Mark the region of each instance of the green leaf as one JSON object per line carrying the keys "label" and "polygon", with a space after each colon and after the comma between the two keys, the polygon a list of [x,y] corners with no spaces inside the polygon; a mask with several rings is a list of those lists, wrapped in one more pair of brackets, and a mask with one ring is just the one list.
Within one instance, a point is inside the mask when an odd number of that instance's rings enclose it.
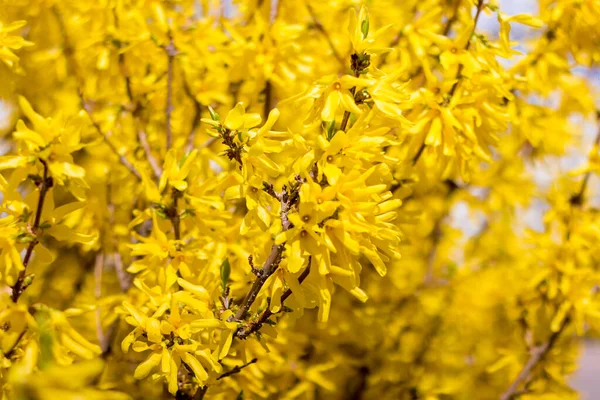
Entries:
{"label": "green leaf", "polygon": [[231,268],[228,258],[226,258],[221,265],[220,271],[221,277],[221,281],[223,290],[225,290],[227,283],[229,279]]}
{"label": "green leaf", "polygon": [[238,397],[237,395],[236,400],[242,400],[244,399],[243,390],[238,394]]}
{"label": "green leaf", "polygon": [[369,30],[369,19],[368,14],[365,19],[362,22],[361,27],[361,31],[363,35],[363,39],[365,39],[367,37]]}
{"label": "green leaf", "polygon": [[336,132],[335,127],[335,121],[331,121],[327,129],[327,138],[329,141],[334,137]]}
{"label": "green leaf", "polygon": [[217,114],[211,106],[208,106],[209,112],[212,120],[216,121],[220,121],[220,117],[218,113]]}

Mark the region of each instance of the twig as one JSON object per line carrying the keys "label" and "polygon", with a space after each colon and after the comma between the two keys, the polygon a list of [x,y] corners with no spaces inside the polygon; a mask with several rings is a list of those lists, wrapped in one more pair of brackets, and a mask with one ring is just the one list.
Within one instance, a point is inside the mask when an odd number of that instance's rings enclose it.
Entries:
{"label": "twig", "polygon": [[26,288],[25,284],[26,272],[35,247],[39,243],[38,234],[44,202],[47,192],[53,185],[52,177],[48,177],[48,166],[45,160],[39,159],[43,166],[43,176],[38,185],[40,191],[33,227],[32,225],[31,232],[33,233],[34,237],[27,247],[23,262],[23,270],[21,270],[18,276],[17,281],[12,288],[12,299],[15,304],[23,292]]}
{"label": "twig", "polygon": [[[118,279],[121,292],[126,292],[130,287],[132,282],[131,275],[123,268],[123,264],[121,255],[118,249],[118,240],[113,236],[114,253],[112,253],[113,263]],[[115,226],[115,207],[111,197],[111,187],[110,183],[107,187],[107,206],[109,217],[109,231]]]}
{"label": "twig", "polygon": [[561,334],[569,324],[571,318],[565,318],[558,331],[552,333],[552,334],[546,342],[532,350],[532,353],[529,359],[523,368],[507,390],[501,395],[500,400],[508,400],[512,399],[517,395],[519,386],[525,381],[528,380],[533,370],[547,355],[559,338]]}
{"label": "twig", "polygon": [[[245,327],[241,328],[236,331],[235,336],[239,339],[245,339],[252,334],[260,330],[265,322],[274,314],[268,306],[267,308],[256,321],[252,322]],[[306,279],[310,272],[311,264],[311,257],[309,257],[308,265],[306,269],[302,272],[298,279],[299,285]],[[289,287],[281,296],[280,300],[282,307],[285,301],[292,293],[291,289]]]}
{"label": "twig", "polygon": [[[558,330],[552,333],[547,341],[533,350],[529,359],[515,379],[501,397],[501,400],[509,400],[513,398],[517,395],[519,386],[524,382],[528,380],[533,370],[547,355],[559,338],[559,337],[569,324],[571,320],[570,315],[566,316]],[[583,201],[591,172],[587,171],[579,191],[572,196],[570,202],[573,207],[582,207]],[[600,144],[600,126],[594,142],[595,147]],[[570,237],[570,229],[568,229],[566,234],[567,242]],[[600,125],[600,113],[598,113],[598,121]]]}
{"label": "twig", "polygon": [[[477,9],[472,30],[470,37],[465,46],[464,50],[469,50],[471,43],[471,38],[475,32],[479,18],[483,9],[484,0],[479,0],[477,5]],[[462,76],[461,74],[463,69],[463,64],[460,64],[458,68],[457,75],[457,80],[453,85],[449,93],[449,97],[452,98],[458,85],[461,80]]]}
{"label": "twig", "polygon": [[343,68],[345,63],[343,58],[337,50],[330,36],[324,27],[315,14],[311,6],[307,2],[306,6],[309,13],[312,19],[316,29],[322,34],[328,43],[328,44],[331,49],[334,56],[338,61]]}
{"label": "twig", "polygon": [[[479,0],[477,5],[477,9],[472,30],[470,37],[465,46],[464,50],[469,50],[471,43],[471,38],[475,32],[478,21],[484,6],[484,0]],[[457,71],[457,79],[451,88],[448,94],[448,103],[453,96],[458,86],[462,79],[463,64],[460,64]],[[413,158],[412,163],[414,166],[418,162],[425,148],[425,143],[423,142],[419,148],[417,152]],[[453,17],[449,20],[444,29],[444,34],[446,35],[449,33],[451,26],[454,22],[455,18],[458,14],[458,4],[455,12]]]}
{"label": "twig", "polygon": [[270,80],[266,80],[265,86],[263,90],[264,94],[263,113],[265,120],[267,119],[272,107],[272,85]]}
{"label": "twig", "polygon": [[[193,101],[194,107],[194,114],[192,120],[190,131],[187,140],[185,149],[187,153],[192,150],[194,146],[194,142],[196,134],[197,129],[200,123],[202,115],[202,106],[200,102],[196,98],[193,94],[189,85],[186,79],[184,79],[184,90],[187,96]],[[211,140],[215,140],[215,138],[211,138]]]}
{"label": "twig", "polygon": [[[255,280],[251,288],[245,297],[235,316],[235,320],[239,321],[245,319],[246,314],[254,302],[261,289],[267,280],[277,269],[281,260],[283,252],[285,248],[285,243],[279,244],[273,243],[270,253],[262,267],[259,271]],[[292,225],[288,218],[288,214],[292,205],[291,202],[296,197],[288,195],[285,185],[282,192],[279,196],[281,204],[281,211],[280,216],[282,227],[284,232],[291,228]]]}
{"label": "twig", "polygon": [[153,171],[155,177],[158,179],[161,177],[163,171],[155,157],[153,156],[151,148],[147,138],[147,135],[144,129],[138,129],[137,132],[138,138],[144,150],[147,159]]}
{"label": "twig", "polygon": [[258,360],[257,358],[253,358],[252,360],[240,366],[237,366],[226,372],[217,377],[216,380],[219,380],[241,372],[241,370],[248,366],[257,362]]}
{"label": "twig", "polygon": [[[571,203],[575,205],[582,205],[584,199],[584,195],[588,185],[589,180],[591,176],[591,171],[587,171],[583,179],[580,189],[576,194],[571,197]],[[600,109],[597,112],[597,121],[599,125],[598,132],[595,139],[593,143],[595,147],[600,146]]]}
{"label": "twig", "polygon": [[172,202],[170,207],[165,210],[167,216],[170,220],[172,224],[174,232],[174,236],[175,240],[181,240],[180,217],[177,204],[178,200],[184,194],[173,187]]}
{"label": "twig", "polygon": [[[96,257],[94,268],[95,290],[95,294],[96,302],[100,301],[102,290],[102,278],[104,266],[104,252],[99,252]],[[96,322],[96,332],[99,343],[103,353],[105,352],[108,347],[108,337],[104,333],[102,325],[101,312],[101,307],[97,304],[95,316]]]}

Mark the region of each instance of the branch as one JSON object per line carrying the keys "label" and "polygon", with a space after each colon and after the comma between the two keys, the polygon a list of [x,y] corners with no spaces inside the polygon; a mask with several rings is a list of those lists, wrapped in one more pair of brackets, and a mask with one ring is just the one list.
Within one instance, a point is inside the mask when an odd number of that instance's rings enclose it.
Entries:
{"label": "branch", "polygon": [[[448,93],[449,97],[447,101],[449,102],[453,96],[458,86],[462,79],[463,64],[460,64],[457,71],[457,79],[453,85]],[[475,32],[479,18],[483,9],[484,4],[484,0],[478,0],[477,9],[472,30],[470,37],[472,37]],[[452,18],[450,18],[444,29],[444,34],[447,35],[458,14],[458,6],[459,2],[458,1],[455,12]],[[422,155],[425,148],[425,143],[423,142],[419,148],[412,161],[414,167]],[[469,50],[471,43],[471,39],[469,39],[466,44],[464,50]]]}
{"label": "branch", "polygon": [[39,242],[37,235],[39,229],[44,202],[47,192],[53,185],[53,181],[51,177],[48,176],[48,166],[45,160],[39,159],[43,166],[43,177],[39,184],[39,190],[40,190],[34,223],[31,229],[32,233],[35,235],[33,239],[29,244],[26,251],[23,262],[23,270],[21,270],[18,276],[17,281],[12,288],[12,300],[15,304],[23,292],[26,288],[25,281],[27,268],[31,259],[35,247]]}
{"label": "branch", "polygon": [[252,360],[240,366],[237,366],[226,372],[217,377],[216,380],[219,380],[238,373],[244,368],[248,366],[257,362],[258,360],[257,358],[253,358]]}
{"label": "branch", "polygon": [[[113,259],[114,266],[119,283],[120,288],[123,293],[127,291],[130,287],[132,282],[131,275],[124,269],[122,260],[121,255],[118,248],[118,242],[117,238],[113,234],[113,239],[114,251],[112,255]],[[109,231],[115,226],[115,207],[112,201],[111,196],[111,187],[110,183],[107,187],[107,206],[109,217],[108,219],[109,223]]]}
{"label": "branch", "polygon": [[[104,266],[104,253],[100,252],[96,255],[94,269],[95,291],[95,296],[97,303],[100,300],[102,292],[102,278]],[[108,338],[103,331],[101,315],[101,307],[97,305],[95,315],[96,329],[96,333],[100,347],[103,353],[108,349]]]}
{"label": "branch", "polygon": [[273,92],[272,84],[270,80],[266,80],[265,86],[263,90],[264,94],[265,98],[264,96],[263,112],[265,120],[267,119],[271,110],[272,106],[272,100],[273,95],[272,90]]}
{"label": "branch", "polygon": [[[192,120],[190,131],[188,135],[187,142],[185,147],[186,153],[192,150],[194,146],[194,142],[197,129],[200,123],[202,114],[202,106],[193,94],[190,87],[188,82],[184,78],[184,90],[187,96],[193,101],[194,105],[194,114]],[[215,140],[215,138],[211,138],[211,140]]]}
{"label": "branch", "polygon": [[144,150],[147,159],[151,167],[156,178],[159,179],[163,172],[161,167],[159,166],[158,162],[154,156],[153,156],[151,148],[147,138],[147,135],[144,129],[138,129],[137,132],[138,138]]}
{"label": "branch", "polygon": [[[518,389],[521,384],[529,379],[533,370],[546,356],[553,347],[572,319],[567,315],[558,330],[552,333],[547,341],[533,350],[531,356],[520,372],[510,386],[502,396],[500,400],[509,400],[515,397],[518,393]],[[570,202],[573,207],[582,207],[583,201],[591,172],[587,171],[579,191],[572,196]],[[594,141],[594,146],[600,145],[600,126],[597,135]],[[567,229],[566,240],[570,240],[570,229]],[[600,112],[596,116],[600,124]]]}
{"label": "branch", "polygon": [[[591,171],[587,171],[582,182],[580,189],[577,193],[572,196],[570,200],[571,204],[580,206],[583,204],[585,192],[587,188],[589,180],[591,176]],[[600,146],[600,127],[599,125],[597,136],[594,141],[594,147]],[[600,125],[600,110],[597,110],[597,121]]]}
{"label": "branch", "polygon": [[[268,256],[262,268],[258,271],[257,276],[251,288],[245,297],[240,307],[235,316],[235,320],[239,321],[245,319],[246,314],[254,302],[261,289],[267,280],[277,269],[282,258],[282,254],[285,248],[285,243],[279,244],[274,243]],[[282,192],[279,196],[281,203],[281,208],[280,217],[284,233],[293,226],[287,217],[295,197],[288,195],[285,185]]]}
{"label": "branch", "polygon": [[[484,5],[484,0],[479,0],[477,5],[477,9],[471,34],[469,37],[471,38],[475,32],[480,15]],[[463,64],[460,64],[458,68],[457,75],[457,80],[453,85],[449,93],[449,97],[452,98],[458,85],[461,80],[462,75],[461,75],[463,68]],[[469,50],[471,43],[471,39],[469,39],[466,44],[464,50]]]}
{"label": "branch", "polygon": [[[252,322],[245,327],[237,330],[234,335],[236,337],[239,339],[245,339],[252,334],[259,331],[263,325],[274,313],[270,311],[269,306],[256,321]],[[306,279],[309,274],[311,265],[311,257],[309,257],[308,265],[306,269],[301,274],[298,279],[299,285]],[[289,287],[281,296],[281,306],[283,307],[285,300],[293,293]]]}
{"label": "branch", "polygon": [[565,318],[558,331],[552,333],[552,334],[546,342],[532,350],[532,353],[529,359],[523,368],[507,390],[501,395],[500,400],[508,400],[512,399],[516,396],[519,387],[524,381],[528,380],[533,370],[547,355],[557,341],[562,332],[563,332],[570,322],[570,318]]}

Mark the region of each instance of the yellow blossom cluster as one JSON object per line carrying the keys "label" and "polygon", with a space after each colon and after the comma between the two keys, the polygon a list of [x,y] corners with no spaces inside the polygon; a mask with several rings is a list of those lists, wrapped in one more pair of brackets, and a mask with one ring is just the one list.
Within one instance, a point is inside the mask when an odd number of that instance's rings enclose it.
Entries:
{"label": "yellow blossom cluster", "polygon": [[600,334],[599,215],[595,201],[600,170],[600,104],[593,80],[600,72],[600,3],[588,0],[539,0],[539,11],[509,15],[496,0],[318,1],[112,0],[94,1],[14,0],[0,9],[0,75],[7,83],[0,101],[19,110],[19,118],[0,145],[0,391],[2,399],[344,399],[577,399],[567,377],[577,366],[578,342]]}

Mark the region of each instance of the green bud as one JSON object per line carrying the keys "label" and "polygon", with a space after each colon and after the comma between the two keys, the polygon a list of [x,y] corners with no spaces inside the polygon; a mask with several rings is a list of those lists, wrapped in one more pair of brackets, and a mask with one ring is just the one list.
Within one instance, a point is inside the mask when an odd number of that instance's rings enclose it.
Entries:
{"label": "green bud", "polygon": [[231,267],[228,258],[226,258],[221,265],[220,271],[222,287],[224,291],[226,289],[227,283],[229,279]]}
{"label": "green bud", "polygon": [[368,14],[365,19],[362,22],[361,27],[361,31],[363,35],[363,39],[365,39],[367,37],[369,30],[369,19]]}
{"label": "green bud", "polygon": [[218,113],[217,114],[211,106],[208,106],[209,112],[212,120],[216,121],[220,121],[220,117]]}

